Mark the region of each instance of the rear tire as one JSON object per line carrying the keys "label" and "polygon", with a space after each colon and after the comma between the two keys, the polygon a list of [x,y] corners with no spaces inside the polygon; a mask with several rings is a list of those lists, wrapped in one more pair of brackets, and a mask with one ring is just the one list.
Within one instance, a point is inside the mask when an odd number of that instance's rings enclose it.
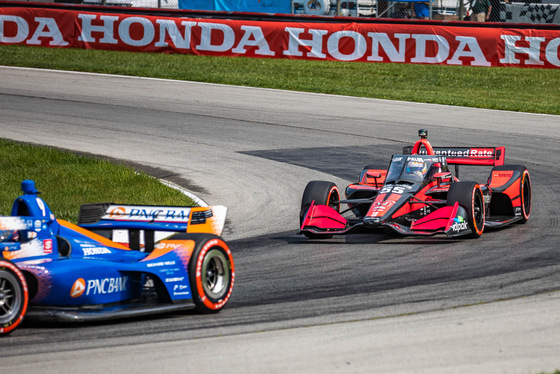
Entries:
{"label": "rear tire", "polygon": [[532,204],[532,190],[530,176],[528,170],[523,166],[523,171],[521,183],[521,188],[520,195],[522,200],[521,204],[522,210],[522,218],[521,223],[526,223],[530,217]]}
{"label": "rear tire", "polygon": [[517,171],[521,174],[520,191],[522,218],[518,223],[522,223],[523,224],[527,222],[531,213],[532,201],[532,189],[530,177],[529,173],[526,167],[522,165],[503,165],[501,166],[497,166],[492,169],[492,171]]}
{"label": "rear tire", "polygon": [[22,321],[27,310],[28,298],[28,290],[26,281],[24,275],[12,262],[5,260],[0,260],[0,336],[10,334]]}
{"label": "rear tire", "polygon": [[[336,210],[336,211],[340,211],[340,205],[338,202],[340,199],[340,193],[335,183],[323,181],[310,181],[307,185],[304,191],[301,204],[300,215],[300,228],[312,202],[314,201],[316,205],[327,205]],[[332,237],[332,235],[315,235],[304,231],[304,235],[309,238],[324,238],[326,239]]]}
{"label": "rear tire", "polygon": [[480,186],[475,181],[467,181],[465,182],[457,182],[451,184],[447,197],[447,206],[453,206],[457,201],[467,212],[469,226],[473,232],[467,237],[474,238],[479,238],[483,233],[485,221],[485,208],[483,195]]}
{"label": "rear tire", "polygon": [[193,299],[195,303],[197,311],[203,313],[217,313],[225,306],[231,295],[234,283],[235,273],[233,260],[231,252],[226,243],[218,236],[211,234],[188,234],[188,238],[194,240],[196,244],[189,262],[189,277]]}

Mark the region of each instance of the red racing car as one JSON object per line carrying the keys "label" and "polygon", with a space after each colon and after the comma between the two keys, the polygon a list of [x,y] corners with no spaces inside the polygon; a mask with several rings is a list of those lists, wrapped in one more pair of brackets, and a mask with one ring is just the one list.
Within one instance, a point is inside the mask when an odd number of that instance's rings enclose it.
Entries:
{"label": "red racing car", "polygon": [[[485,228],[497,228],[517,222],[526,223],[531,213],[531,181],[527,168],[520,165],[504,165],[505,147],[432,147],[427,138],[427,130],[419,130],[420,139],[413,146],[405,147],[402,155],[394,155],[388,168],[371,165],[366,166],[360,174],[359,181],[348,186],[345,191],[345,199],[341,198],[339,190],[334,183],[322,181],[309,182],[303,194],[300,215],[300,233],[310,238],[329,238],[335,235],[343,235],[359,229],[383,229],[405,235],[427,235],[444,234],[450,237],[465,236],[476,238],[480,237]],[[486,185],[471,181],[458,181],[459,165],[470,165],[493,166]],[[448,165],[455,165],[454,175],[449,170]],[[348,207],[344,210],[340,210],[343,204]]]}

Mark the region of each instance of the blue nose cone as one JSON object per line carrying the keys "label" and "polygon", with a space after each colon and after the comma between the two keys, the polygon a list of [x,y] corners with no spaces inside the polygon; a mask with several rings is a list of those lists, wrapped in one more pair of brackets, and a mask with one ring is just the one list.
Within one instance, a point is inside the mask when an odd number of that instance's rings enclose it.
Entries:
{"label": "blue nose cone", "polygon": [[24,180],[22,183],[21,188],[22,186],[22,191],[26,194],[37,194],[38,192],[35,186],[35,182],[31,180]]}

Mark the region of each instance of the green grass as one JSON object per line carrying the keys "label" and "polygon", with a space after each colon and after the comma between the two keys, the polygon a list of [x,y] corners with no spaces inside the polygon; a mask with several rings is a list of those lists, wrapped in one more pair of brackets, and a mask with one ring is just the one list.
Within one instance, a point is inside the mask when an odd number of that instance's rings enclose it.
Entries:
{"label": "green grass", "polygon": [[141,53],[72,49],[63,49],[21,46],[0,46],[0,65],[7,65],[163,78],[292,90],[386,99],[433,103],[539,113],[560,114],[560,69],[500,68],[453,66],[344,62],[246,58],[240,57],[214,57],[172,54]]}
{"label": "green grass", "polygon": [[188,198],[176,190],[164,186],[156,179],[143,173],[139,173],[130,167],[101,159],[79,155],[46,147],[39,147],[0,139],[0,158],[2,162],[0,168],[0,215],[10,215],[12,204],[15,198],[21,195],[21,182],[26,179],[34,180],[41,196],[49,206],[57,218],[61,218],[76,223],[80,205],[85,203],[108,202],[148,205],[176,205],[191,206],[195,204]]}

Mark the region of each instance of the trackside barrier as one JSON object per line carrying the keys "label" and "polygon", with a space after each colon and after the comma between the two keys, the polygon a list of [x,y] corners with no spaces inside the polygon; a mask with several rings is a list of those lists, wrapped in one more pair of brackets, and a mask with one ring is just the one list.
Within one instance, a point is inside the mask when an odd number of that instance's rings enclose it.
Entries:
{"label": "trackside barrier", "polygon": [[292,21],[280,21],[233,19],[182,18],[169,16],[133,15],[122,13],[34,7],[15,7],[5,6],[0,8],[0,45],[22,45],[64,48],[80,48],[144,52],[157,52],[220,56],[240,56],[260,58],[278,58],[397,63],[508,67],[560,68],[560,29],[510,25],[506,28],[473,23],[471,27],[442,23],[416,23],[408,24],[341,22],[298,22],[297,17]]}

